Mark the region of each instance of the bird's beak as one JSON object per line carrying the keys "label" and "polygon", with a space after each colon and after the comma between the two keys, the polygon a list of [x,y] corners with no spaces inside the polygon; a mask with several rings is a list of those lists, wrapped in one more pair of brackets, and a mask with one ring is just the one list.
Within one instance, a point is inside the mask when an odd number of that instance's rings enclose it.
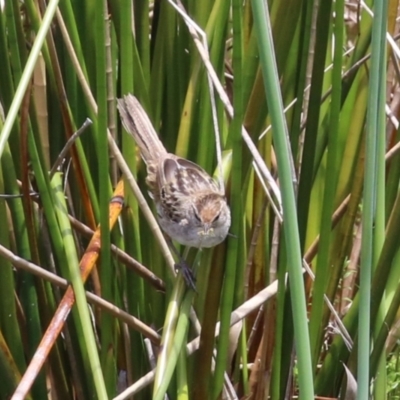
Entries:
{"label": "bird's beak", "polygon": [[212,234],[213,233],[213,229],[210,223],[204,223],[203,226],[203,230],[201,231],[201,235],[207,236]]}

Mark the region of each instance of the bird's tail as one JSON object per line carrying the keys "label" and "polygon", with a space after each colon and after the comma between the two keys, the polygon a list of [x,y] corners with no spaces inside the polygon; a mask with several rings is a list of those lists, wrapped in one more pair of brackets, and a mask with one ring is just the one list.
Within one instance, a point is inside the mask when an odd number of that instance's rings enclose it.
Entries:
{"label": "bird's tail", "polygon": [[145,111],[137,99],[133,95],[129,94],[117,100],[117,105],[121,118],[122,123],[127,132],[133,136],[140,149],[143,158],[146,163],[150,163],[162,159],[168,153],[159,138],[150,120]]}

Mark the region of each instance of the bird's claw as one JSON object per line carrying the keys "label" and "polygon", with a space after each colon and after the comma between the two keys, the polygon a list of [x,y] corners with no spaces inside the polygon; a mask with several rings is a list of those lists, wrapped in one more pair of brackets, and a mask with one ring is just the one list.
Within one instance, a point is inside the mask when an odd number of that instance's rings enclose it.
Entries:
{"label": "bird's claw", "polygon": [[183,259],[175,266],[181,271],[181,272],[187,286],[188,287],[192,289],[196,292],[197,292],[195,282],[196,284],[196,279],[193,271]]}

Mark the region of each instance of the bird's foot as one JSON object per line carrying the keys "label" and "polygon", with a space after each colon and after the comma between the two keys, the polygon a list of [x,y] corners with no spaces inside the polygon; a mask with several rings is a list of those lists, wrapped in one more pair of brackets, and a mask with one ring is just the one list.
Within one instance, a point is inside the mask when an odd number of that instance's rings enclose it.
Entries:
{"label": "bird's foot", "polygon": [[188,287],[192,289],[196,292],[197,292],[195,282],[196,284],[196,279],[193,271],[182,257],[179,263],[175,265],[181,272],[187,286]]}

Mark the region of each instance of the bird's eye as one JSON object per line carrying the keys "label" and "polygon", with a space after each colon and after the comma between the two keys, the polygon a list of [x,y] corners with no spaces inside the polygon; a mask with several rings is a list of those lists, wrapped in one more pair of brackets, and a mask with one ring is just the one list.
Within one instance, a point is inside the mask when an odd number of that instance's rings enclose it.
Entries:
{"label": "bird's eye", "polygon": [[201,222],[201,221],[200,217],[196,211],[194,211],[194,215],[197,221]]}
{"label": "bird's eye", "polygon": [[214,222],[218,221],[220,217],[220,213],[218,214],[214,217],[213,222]]}

